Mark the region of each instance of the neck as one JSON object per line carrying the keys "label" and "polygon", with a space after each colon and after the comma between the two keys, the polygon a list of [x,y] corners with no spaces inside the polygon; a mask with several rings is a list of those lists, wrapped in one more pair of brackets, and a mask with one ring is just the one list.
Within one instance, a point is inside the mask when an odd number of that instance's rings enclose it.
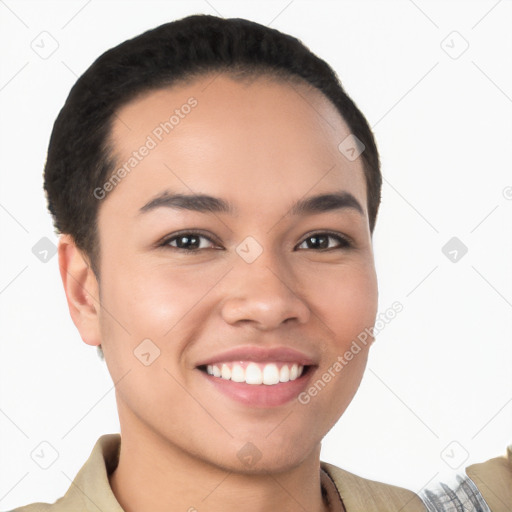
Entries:
{"label": "neck", "polygon": [[329,510],[322,497],[320,479],[320,445],[298,465],[289,470],[274,473],[270,470],[259,474],[241,473],[217,466],[183,451],[139,421],[126,429],[121,429],[121,446],[118,466],[109,477],[111,488],[117,500],[125,512],[166,512],[173,510],[200,512],[207,510],[211,512],[232,512],[242,509],[247,512],[259,512],[271,510],[325,512]]}

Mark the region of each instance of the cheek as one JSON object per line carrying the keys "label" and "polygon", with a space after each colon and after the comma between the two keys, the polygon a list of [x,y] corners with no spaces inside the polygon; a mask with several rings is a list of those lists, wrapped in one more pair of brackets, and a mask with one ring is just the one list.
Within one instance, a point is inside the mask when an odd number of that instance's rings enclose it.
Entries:
{"label": "cheek", "polygon": [[127,331],[135,335],[162,337],[167,331],[171,329],[186,312],[191,310],[208,288],[210,282],[206,279],[176,270],[171,272],[156,268],[138,267],[134,265],[130,268],[126,267],[119,267],[111,270],[109,281],[105,283],[104,306],[111,314],[105,318],[107,324],[117,320]]}
{"label": "cheek", "polygon": [[373,340],[370,328],[374,326],[378,304],[378,290],[375,270],[371,261],[360,263],[362,264],[338,269],[338,273],[330,272],[323,280],[317,276],[318,295],[310,301],[318,306],[317,314],[322,321],[323,333],[327,332],[323,361],[310,388],[306,390],[302,404],[310,408],[310,413],[323,415],[329,424],[334,424],[350,403],[358,388],[365,370],[370,345]]}
{"label": "cheek", "polygon": [[[201,412],[193,408],[194,404],[189,404],[181,386],[176,382],[183,380],[179,368],[180,357],[191,333],[186,330],[187,314],[203,294],[202,287],[192,287],[177,273],[171,275],[160,272],[156,269],[149,270],[123,264],[106,270],[102,304],[101,329],[105,358],[113,381],[117,383],[116,392],[129,409],[137,414],[152,416],[156,410],[160,416],[170,415],[174,407],[186,408],[190,415]],[[185,435],[176,424],[176,435]],[[164,405],[168,409],[164,414]]]}
{"label": "cheek", "polygon": [[318,426],[324,434],[337,422],[349,405],[358,389],[366,367],[370,345],[373,340],[370,328],[374,325],[377,312],[378,293],[374,273],[369,268],[359,273],[348,274],[324,288],[324,293],[317,303],[321,305],[318,312],[321,322],[323,333],[327,332],[322,363],[308,387],[298,401],[311,418],[323,417],[322,424]]}
{"label": "cheek", "polygon": [[314,287],[310,286],[315,296],[310,298],[311,304],[318,308],[318,312],[326,326],[329,334],[335,342],[337,351],[343,351],[358,335],[374,325],[378,304],[378,293],[377,282],[374,265],[371,261],[363,261],[357,264],[344,266],[334,270],[326,270],[323,275],[316,275]]}
{"label": "cheek", "polygon": [[[168,265],[137,267],[136,262],[130,267],[126,264],[109,268],[110,272],[105,272],[104,294],[102,300],[101,330],[105,359],[111,362],[109,366],[113,379],[119,379],[130,369],[130,380],[138,380],[137,389],[169,389],[169,372],[181,379],[187,346],[195,339],[199,337],[201,329],[213,306],[205,297],[218,281],[223,272],[218,269],[208,272],[176,269],[170,269]],[[145,357],[155,361],[146,368],[140,358],[140,354],[150,354]],[[162,379],[159,383],[153,379]]]}

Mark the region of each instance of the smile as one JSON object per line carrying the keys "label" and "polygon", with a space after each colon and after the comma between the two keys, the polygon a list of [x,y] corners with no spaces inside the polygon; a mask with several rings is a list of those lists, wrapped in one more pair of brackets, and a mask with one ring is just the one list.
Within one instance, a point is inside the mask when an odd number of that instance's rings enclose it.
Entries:
{"label": "smile", "polygon": [[270,408],[283,406],[292,403],[306,387],[315,374],[318,367],[319,358],[291,347],[283,346],[241,345],[216,354],[205,355],[203,359],[196,362],[195,367],[199,372],[208,389],[212,391],[216,401],[220,393],[230,401],[234,401],[251,408]]}
{"label": "smile", "polygon": [[304,370],[304,366],[298,363],[291,362],[289,363],[277,362],[259,363],[248,361],[230,362],[232,361],[206,365],[206,371],[209,375],[226,380],[253,385],[265,385],[270,386],[295,380],[301,376]]}

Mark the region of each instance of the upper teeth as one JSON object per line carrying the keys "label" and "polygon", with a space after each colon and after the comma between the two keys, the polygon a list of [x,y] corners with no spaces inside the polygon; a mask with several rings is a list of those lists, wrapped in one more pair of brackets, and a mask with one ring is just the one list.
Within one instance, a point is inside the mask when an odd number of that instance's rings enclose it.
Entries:
{"label": "upper teeth", "polygon": [[278,369],[278,363],[261,363],[259,364],[252,362],[247,363],[241,362],[239,363],[223,363],[212,365],[207,365],[207,373],[211,375],[236,382],[244,382],[248,384],[257,385],[263,384],[268,385],[274,385],[280,382],[286,382],[296,380],[303,372],[303,365],[296,363],[288,363],[282,364]]}

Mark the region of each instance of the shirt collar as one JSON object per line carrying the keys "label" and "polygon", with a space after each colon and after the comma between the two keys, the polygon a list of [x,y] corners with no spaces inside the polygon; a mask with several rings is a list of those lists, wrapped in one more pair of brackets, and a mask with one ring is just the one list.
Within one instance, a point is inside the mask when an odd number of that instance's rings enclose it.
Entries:
{"label": "shirt collar", "polygon": [[[100,510],[112,512],[124,512],[112,491],[109,480],[109,475],[114,471],[118,464],[120,451],[121,437],[119,433],[102,435],[96,442],[89,457],[79,471],[65,495],[55,503],[55,512],[73,510],[80,510],[84,512],[96,512]],[[328,472],[321,469],[321,481],[323,494],[327,496],[328,501],[333,512],[343,511],[340,496]]]}
{"label": "shirt collar", "polygon": [[121,434],[103,434],[96,442],[89,457],[79,471],[65,495],[57,501],[58,507],[56,507],[55,512],[71,510],[80,510],[84,512],[96,512],[100,510],[112,512],[124,512],[112,491],[109,481],[109,476],[118,465]]}

